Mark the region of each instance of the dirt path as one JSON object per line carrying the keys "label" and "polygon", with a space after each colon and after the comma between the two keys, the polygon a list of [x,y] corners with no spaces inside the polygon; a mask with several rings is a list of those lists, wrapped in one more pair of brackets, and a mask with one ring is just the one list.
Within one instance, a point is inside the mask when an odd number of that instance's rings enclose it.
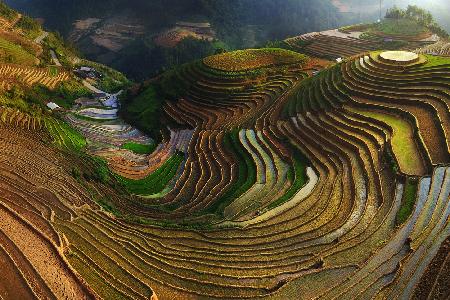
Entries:
{"label": "dirt path", "polygon": [[48,32],[44,32],[34,40],[34,42],[40,45],[41,43],[42,45],[43,40],[48,37],[49,33]]}
{"label": "dirt path", "polygon": [[62,65],[59,60],[54,50],[50,50],[50,53],[53,61],[56,66],[61,67]]}

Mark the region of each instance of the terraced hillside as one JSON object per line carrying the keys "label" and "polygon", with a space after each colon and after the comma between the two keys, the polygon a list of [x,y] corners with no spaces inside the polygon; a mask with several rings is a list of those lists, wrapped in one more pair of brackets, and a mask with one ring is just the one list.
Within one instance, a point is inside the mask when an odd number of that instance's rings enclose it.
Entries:
{"label": "terraced hillside", "polygon": [[[422,295],[443,295],[434,288],[445,286],[445,268],[434,267],[436,277],[423,279],[431,264],[445,265],[441,246],[449,235],[450,156],[449,151],[449,96],[446,91],[446,78],[450,65],[443,59],[438,63],[431,57],[395,53],[384,57],[410,57],[407,62],[388,61],[377,52],[366,53],[324,69],[317,75],[307,78],[321,63],[289,52],[275,51],[276,55],[292,55],[286,63],[273,58],[258,68],[237,72],[220,67],[227,58],[217,57],[184,66],[172,79],[186,82],[184,96],[166,102],[163,108],[172,126],[159,145],[149,148],[142,145],[155,143],[118,120],[112,109],[91,103],[68,114],[65,119],[81,133],[54,119],[37,119],[10,109],[2,111],[1,207],[2,263],[10,279],[0,283],[0,294],[5,300],[19,294],[24,299],[45,295],[56,298],[209,299],[265,298],[269,299],[352,298],[366,299],[374,296],[391,299]],[[94,159],[84,153],[84,149],[107,160]]]}
{"label": "terraced hillside", "polygon": [[[436,49],[440,47],[448,36],[448,34],[435,24],[432,17],[430,20],[422,20],[427,11],[418,9],[418,12],[414,11],[396,12],[394,7],[393,9],[394,13],[388,11],[385,18],[379,22],[370,24],[361,24],[348,26],[337,29],[310,33],[305,34],[285,40],[284,42],[288,47],[300,52],[313,56],[334,60],[338,58],[342,58],[351,57],[362,52],[373,51],[378,49],[393,50],[413,50],[418,48],[427,47],[424,49]],[[443,49],[440,54],[445,54],[445,50]]]}
{"label": "terraced hillside", "polygon": [[[79,98],[76,105],[58,113],[52,113],[32,108],[26,112],[8,102],[0,113],[0,299],[373,299],[448,299],[448,241],[450,234],[450,103],[449,84],[450,60],[444,57],[406,52],[376,51],[376,43],[362,46],[349,44],[343,51],[352,57],[335,64],[284,49],[253,49],[221,54],[181,66],[137,88],[107,95],[107,100]],[[6,75],[11,75],[12,67],[6,63],[2,68]],[[135,90],[139,95],[131,100],[124,97]],[[117,109],[121,92],[124,100],[122,110]],[[121,116],[133,119],[137,127],[124,121]],[[70,71],[60,70],[62,74],[71,77]]]}

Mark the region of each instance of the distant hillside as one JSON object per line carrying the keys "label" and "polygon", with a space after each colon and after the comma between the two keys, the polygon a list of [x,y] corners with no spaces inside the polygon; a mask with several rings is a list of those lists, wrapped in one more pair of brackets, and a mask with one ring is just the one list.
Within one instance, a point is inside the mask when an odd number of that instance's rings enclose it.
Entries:
{"label": "distant hillside", "polygon": [[[345,14],[345,20],[348,24],[361,22],[374,21],[379,18],[379,2],[370,0],[333,0],[334,5]],[[387,9],[393,7],[395,4],[401,8],[404,8],[409,5],[417,5],[431,12],[439,24],[448,31],[450,31],[450,1],[446,0],[384,0],[382,3],[382,15],[384,15]]]}
{"label": "distant hillside", "polygon": [[66,44],[57,33],[46,32],[38,22],[26,15],[13,10],[0,1],[0,106],[12,109],[18,109],[23,112],[41,116],[47,114],[47,102],[53,102],[64,108],[68,108],[72,106],[77,98],[90,94],[79,78],[72,73],[73,68],[81,64],[94,66],[104,74],[99,82],[91,83],[105,90],[117,90],[128,83],[127,79],[121,74],[104,66],[80,59],[76,50]]}
{"label": "distant hillside", "polygon": [[[171,66],[207,56],[223,48],[228,50],[251,47],[264,44],[270,40],[280,40],[289,36],[336,27],[341,22],[339,13],[329,0],[319,0],[312,2],[308,0],[285,1],[261,0],[134,0],[100,0],[96,1],[86,0],[17,0],[9,1],[11,5],[36,17],[44,18],[46,27],[61,32],[63,36],[72,40],[88,58],[110,65],[135,78],[143,78],[151,76],[163,69]],[[195,35],[188,32],[174,32],[173,28],[179,21],[192,22],[210,22],[216,41],[203,41],[195,39]],[[185,36],[190,37],[187,41],[179,44],[174,48],[163,47],[173,43],[163,38],[173,35],[175,39]],[[156,39],[160,34],[168,31],[169,33],[161,39]]]}

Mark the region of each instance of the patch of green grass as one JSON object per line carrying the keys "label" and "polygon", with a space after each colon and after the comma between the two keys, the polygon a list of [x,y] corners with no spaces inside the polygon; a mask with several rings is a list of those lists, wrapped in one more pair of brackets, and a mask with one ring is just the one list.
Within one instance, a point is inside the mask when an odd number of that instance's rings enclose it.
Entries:
{"label": "patch of green grass", "polygon": [[105,197],[98,199],[94,199],[96,203],[100,205],[105,211],[109,212],[118,217],[122,216],[121,215],[121,212],[115,207],[113,203],[109,197]]}
{"label": "patch of green grass", "polygon": [[59,148],[70,151],[79,151],[85,147],[87,143],[84,137],[77,131],[71,127],[63,121],[50,117],[44,119],[45,126],[53,139],[53,144]]}
{"label": "patch of green grass", "polygon": [[123,149],[126,149],[138,154],[151,154],[156,149],[157,145],[156,143],[150,144],[142,144],[131,142],[130,142],[123,145],[122,146]]}
{"label": "patch of green grass", "polygon": [[18,28],[22,29],[26,36],[30,38],[35,38],[41,34],[42,30],[41,25],[31,17],[24,15],[22,15],[21,19],[16,23],[15,27]]}
{"label": "patch of green grass", "polygon": [[49,72],[52,77],[56,77],[58,75],[59,71],[57,67],[53,66],[49,66],[48,68]]}
{"label": "patch of green grass", "polygon": [[40,103],[42,104],[48,101],[55,102],[60,106],[64,108],[71,108],[77,98],[84,97],[90,95],[90,92],[83,86],[77,82],[73,80],[69,81],[61,82],[56,86],[56,88],[52,90],[41,84],[35,84],[28,90],[26,94],[30,100],[35,103]]}
{"label": "patch of green grass", "polygon": [[35,56],[28,52],[23,48],[19,45],[13,43],[2,38],[0,38],[0,58],[3,63],[12,63],[30,66],[36,65],[36,60]]}
{"label": "patch of green grass", "polygon": [[387,124],[392,128],[394,133],[391,140],[392,148],[396,158],[397,158],[401,171],[407,174],[414,175],[422,174],[424,169],[424,165],[421,158],[420,152],[415,142],[415,139],[413,135],[413,129],[409,122],[398,116],[375,111],[367,111],[354,108],[349,109],[355,112],[378,120]]}
{"label": "patch of green grass", "polygon": [[293,167],[291,167],[288,174],[288,178],[292,183],[291,187],[287,191],[285,194],[273,202],[268,206],[268,209],[272,209],[283,204],[291,199],[302,187],[306,185],[308,178],[306,172],[307,164],[308,160],[300,151],[294,148],[293,158]]}
{"label": "patch of green grass", "polygon": [[375,26],[375,30],[377,30],[387,35],[400,35],[413,36],[421,34],[427,30],[424,26],[413,20],[405,18],[393,19],[385,18],[384,20]]}
{"label": "patch of green grass", "polygon": [[116,176],[117,180],[124,185],[124,186],[129,193],[139,195],[150,195],[155,194],[161,192],[175,175],[180,165],[184,159],[184,154],[178,152],[165,162],[161,167],[151,174],[143,179],[139,180],[134,180],[130,179],[117,175]]}
{"label": "patch of green grass", "polygon": [[425,55],[427,59],[427,63],[421,66],[420,68],[426,68],[438,66],[443,65],[450,65],[450,58],[448,57],[437,56],[431,55]]}
{"label": "patch of green grass", "polygon": [[408,218],[411,214],[414,208],[416,197],[417,196],[418,184],[417,180],[414,180],[410,178],[408,178],[405,185],[404,191],[400,208],[396,216],[396,224],[399,225],[403,224]]}

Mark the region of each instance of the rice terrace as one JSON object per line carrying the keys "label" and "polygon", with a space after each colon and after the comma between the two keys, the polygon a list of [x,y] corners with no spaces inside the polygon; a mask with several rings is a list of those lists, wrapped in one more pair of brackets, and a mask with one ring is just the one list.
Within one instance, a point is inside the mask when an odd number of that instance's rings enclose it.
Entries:
{"label": "rice terrace", "polygon": [[450,38],[429,13],[415,6],[389,9],[382,20],[303,34],[274,42],[265,47],[237,50],[217,49],[217,53],[169,68],[148,80],[131,80],[111,67],[86,59],[58,33],[47,31],[39,22],[0,3],[0,299],[362,299],[450,299]]}

